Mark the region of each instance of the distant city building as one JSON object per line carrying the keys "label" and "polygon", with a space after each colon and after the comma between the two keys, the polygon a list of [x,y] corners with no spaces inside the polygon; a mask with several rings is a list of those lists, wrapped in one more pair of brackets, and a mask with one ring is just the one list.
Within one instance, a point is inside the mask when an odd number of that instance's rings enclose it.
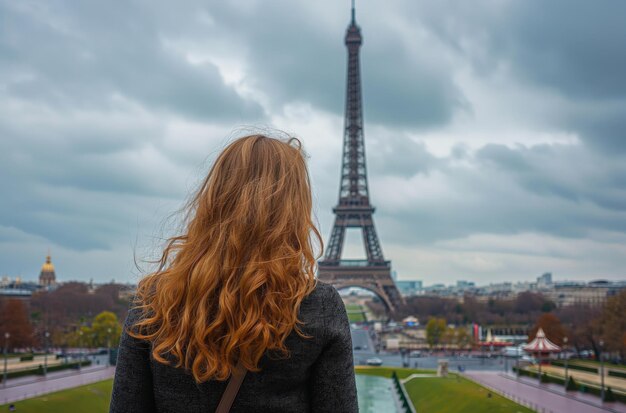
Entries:
{"label": "distant city building", "polygon": [[33,292],[38,290],[40,287],[38,283],[30,282],[23,282],[19,276],[15,277],[12,281],[8,276],[3,276],[0,285],[0,297],[11,298],[30,299]]}
{"label": "distant city building", "polygon": [[404,296],[413,296],[417,295],[421,293],[423,288],[423,282],[420,280],[403,280],[401,281],[395,281],[396,286],[400,292]]}
{"label": "distant city building", "polygon": [[610,297],[619,293],[622,289],[626,288],[626,282],[613,282],[605,280],[598,280],[587,283],[580,283],[572,282],[556,283],[552,289],[544,294],[559,307],[574,305],[600,306],[605,304],[606,300]]}
{"label": "distant city building", "polygon": [[[423,287],[420,294],[431,296],[454,299],[463,303],[466,297],[473,297],[479,302],[487,302],[491,300],[515,300],[519,294],[526,292],[538,293],[552,301],[559,307],[579,304],[595,306],[603,305],[609,297],[613,296],[626,287],[626,281],[615,281],[599,280],[588,282],[575,282],[571,281],[553,282],[552,273],[545,273],[538,277],[536,282],[519,282],[515,283],[509,282],[494,283],[482,286],[477,286],[472,282],[461,280],[457,281],[456,285],[445,285],[440,283]],[[408,289],[398,282],[398,288],[402,291]]]}
{"label": "distant city building", "polygon": [[456,285],[457,289],[463,290],[470,289],[475,287],[475,283],[470,281],[460,280],[458,280]]}
{"label": "distant city building", "polygon": [[9,298],[30,299],[32,295],[32,291],[27,289],[17,288],[0,288],[0,297]]}
{"label": "distant city building", "polygon": [[44,287],[48,288],[52,287],[56,285],[56,278],[54,265],[51,262],[51,256],[47,254],[46,260],[41,269],[39,277],[39,284]]}
{"label": "distant city building", "polygon": [[548,272],[541,275],[541,276],[537,278],[537,287],[540,289],[547,288],[551,286],[552,284],[552,273]]}

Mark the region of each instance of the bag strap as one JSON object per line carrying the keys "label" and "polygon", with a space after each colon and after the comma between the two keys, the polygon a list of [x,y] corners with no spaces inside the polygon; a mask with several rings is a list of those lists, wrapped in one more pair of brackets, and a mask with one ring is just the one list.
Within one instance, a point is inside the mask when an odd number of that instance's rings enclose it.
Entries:
{"label": "bag strap", "polygon": [[228,413],[232,405],[247,372],[243,365],[243,363],[239,360],[233,372],[226,388],[223,394],[215,413]]}

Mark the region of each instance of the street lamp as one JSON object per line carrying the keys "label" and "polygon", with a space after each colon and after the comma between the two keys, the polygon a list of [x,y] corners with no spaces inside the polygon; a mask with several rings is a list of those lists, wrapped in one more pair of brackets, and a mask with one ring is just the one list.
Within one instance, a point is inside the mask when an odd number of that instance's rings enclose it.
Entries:
{"label": "street lamp", "polygon": [[110,366],[111,350],[111,337],[112,329],[109,327],[107,330],[108,335],[107,336],[107,359],[106,366],[108,367]]}
{"label": "street lamp", "polygon": [[600,348],[600,355],[599,353],[600,359],[600,364],[601,384],[601,401],[603,404],[605,397],[604,378],[604,374],[603,351],[604,341],[600,340],[599,344]]}
{"label": "street lamp", "polygon": [[504,372],[507,373],[508,373],[508,359],[506,355],[507,354],[502,354],[502,357],[504,361]]}
{"label": "street lamp", "polygon": [[10,333],[6,332],[4,334],[5,341],[4,346],[4,363],[3,382],[3,386],[6,387],[7,385],[7,367],[8,345],[8,341],[10,337]]}
{"label": "street lamp", "polygon": [[50,334],[47,330],[44,335],[45,336],[44,341],[45,352],[44,357],[44,377],[47,377],[47,364],[48,344],[48,339],[50,335]]}
{"label": "street lamp", "polygon": [[95,364],[96,362],[96,355],[94,351],[93,353],[93,347],[96,347],[97,336],[94,332],[94,334],[92,334],[92,340],[91,342],[93,346],[91,349],[92,353],[92,363]]}
{"label": "street lamp", "polygon": [[78,368],[79,372],[81,371],[82,355],[82,342],[83,332],[81,329],[79,332],[79,355]]}
{"label": "street lamp", "polygon": [[563,343],[565,362],[565,379],[564,383],[567,388],[568,380],[568,360],[567,349],[568,337],[564,337],[563,339]]}

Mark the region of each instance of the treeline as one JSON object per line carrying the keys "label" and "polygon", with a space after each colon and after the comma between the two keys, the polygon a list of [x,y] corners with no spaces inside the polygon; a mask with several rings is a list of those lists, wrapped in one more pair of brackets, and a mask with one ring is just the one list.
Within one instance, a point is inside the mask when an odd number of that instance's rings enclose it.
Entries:
{"label": "treeline", "polygon": [[54,329],[80,324],[91,319],[103,311],[110,311],[114,313],[121,319],[125,318],[128,307],[128,301],[119,298],[120,292],[126,286],[119,284],[105,284],[98,287],[94,292],[90,293],[88,284],[80,282],[68,282],[49,292],[43,291],[35,293],[30,300],[30,316],[34,324]]}
{"label": "treeline", "polygon": [[[125,286],[118,284],[107,284],[101,286],[91,293],[87,284],[79,282],[72,282],[61,285],[57,290],[36,292],[29,300],[6,298],[0,300],[0,334],[7,332],[11,335],[9,341],[11,348],[43,348],[45,332],[49,333],[48,344],[55,347],[74,346],[81,344],[85,346],[105,346],[109,338],[115,342],[120,331],[120,321],[125,319],[129,304],[127,300],[120,298],[120,292]],[[111,339],[108,332],[111,328]]]}
{"label": "treeline", "polygon": [[540,294],[529,292],[522,292],[513,300],[490,299],[486,302],[481,302],[471,295],[466,295],[461,303],[457,299],[429,296],[406,297],[406,306],[398,311],[394,318],[403,318],[409,315],[415,316],[425,321],[432,317],[445,318],[449,324],[464,325],[471,323],[477,323],[481,325],[497,325],[501,326],[524,325],[533,325],[541,314],[556,310],[556,305],[551,301]]}

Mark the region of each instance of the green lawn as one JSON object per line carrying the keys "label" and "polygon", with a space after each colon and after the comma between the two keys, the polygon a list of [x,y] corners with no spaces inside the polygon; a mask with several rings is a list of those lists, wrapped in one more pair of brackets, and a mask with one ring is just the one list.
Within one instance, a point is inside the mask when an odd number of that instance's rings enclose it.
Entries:
{"label": "green lawn", "polygon": [[[91,413],[108,412],[112,389],[113,379],[103,381],[71,389],[48,394],[46,395],[13,403],[16,405],[16,413],[38,413],[42,412],[49,413]],[[8,411],[7,405],[0,405],[0,412]]]}
{"label": "green lawn", "polygon": [[406,383],[405,388],[418,411],[429,411],[445,413],[470,413],[479,412],[502,413],[532,412],[533,411],[498,395],[492,393],[489,398],[490,391],[470,381],[456,375],[451,375],[447,378],[416,378]]}
{"label": "green lawn", "polygon": [[358,304],[348,304],[347,303],[346,308],[348,315],[349,320],[351,323],[358,322],[365,322],[366,320],[363,310],[362,306]]}
{"label": "green lawn", "polygon": [[[417,411],[422,411],[448,413],[473,413],[478,412],[501,413],[531,413],[531,410],[495,394],[488,397],[489,391],[481,386],[452,373],[448,378],[415,378],[404,385]],[[356,370],[357,374],[379,375],[385,377],[391,377],[392,371],[396,371],[399,378],[404,378],[412,374],[435,373],[431,370],[419,370],[404,368],[372,367],[358,367]]]}

